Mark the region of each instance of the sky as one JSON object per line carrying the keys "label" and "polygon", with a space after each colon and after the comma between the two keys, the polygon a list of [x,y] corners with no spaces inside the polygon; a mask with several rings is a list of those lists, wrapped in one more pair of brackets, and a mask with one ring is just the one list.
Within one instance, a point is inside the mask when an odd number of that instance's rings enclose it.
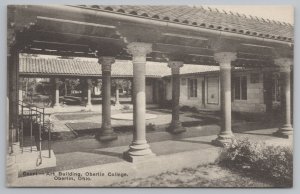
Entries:
{"label": "sky", "polygon": [[[294,24],[294,10],[293,6],[281,5],[272,6],[268,5],[261,5],[257,6],[247,5],[240,6],[232,5],[224,5],[226,6],[218,5],[209,5],[209,7],[214,8],[221,10],[236,12],[244,14],[248,16],[249,15],[260,17],[267,19],[290,23],[290,24]],[[202,7],[206,7],[208,6],[204,6]]]}

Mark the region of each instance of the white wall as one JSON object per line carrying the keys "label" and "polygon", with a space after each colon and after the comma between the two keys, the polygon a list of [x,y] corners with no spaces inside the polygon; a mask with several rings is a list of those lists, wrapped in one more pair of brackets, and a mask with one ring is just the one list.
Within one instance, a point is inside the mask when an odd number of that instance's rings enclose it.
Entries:
{"label": "white wall", "polygon": [[[182,77],[180,81],[181,81],[180,88],[180,106],[188,106],[200,108],[203,108],[202,95],[202,81],[204,78],[205,77],[194,76],[192,77]],[[188,80],[190,79],[197,79],[197,97],[189,97],[188,94]]]}
{"label": "white wall", "polygon": [[[264,96],[263,81],[263,73],[259,73],[259,79],[258,83],[251,83],[250,80],[250,72],[246,73],[244,72],[240,72],[242,73],[235,73],[233,74],[238,76],[242,75],[247,76],[247,100],[234,100],[232,103],[232,109],[233,111],[242,112],[265,112]],[[234,95],[233,92],[232,95]]]}
{"label": "white wall", "polygon": [[[180,80],[180,106],[185,106],[196,107],[202,109],[220,110],[220,85],[219,74],[209,74],[205,75],[182,76]],[[232,111],[243,112],[265,112],[264,96],[263,83],[263,73],[259,73],[259,79],[258,83],[250,83],[250,72],[234,72],[232,76],[236,75],[238,76],[242,75],[247,76],[247,100],[232,100]],[[188,78],[197,78],[197,98],[188,98]],[[172,100],[172,80],[166,83],[166,100]],[[205,99],[202,103],[202,81],[205,80]],[[233,90],[231,95],[234,95]],[[210,96],[207,95],[210,94]]]}

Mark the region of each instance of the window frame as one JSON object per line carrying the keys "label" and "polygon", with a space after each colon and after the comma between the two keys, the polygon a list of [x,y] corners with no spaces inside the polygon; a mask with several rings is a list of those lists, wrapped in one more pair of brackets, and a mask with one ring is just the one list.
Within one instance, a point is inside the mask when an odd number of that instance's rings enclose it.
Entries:
{"label": "window frame", "polygon": [[198,98],[198,79],[196,78],[188,78],[188,85],[187,83],[188,87],[187,87],[188,89],[188,99],[191,99]]}
{"label": "window frame", "polygon": [[[234,85],[233,90],[234,88],[233,94],[234,98],[232,99],[235,101],[247,101],[248,99],[248,79],[247,75],[237,75],[239,76],[234,76],[233,81],[234,79]],[[237,83],[239,88],[238,90],[239,92],[238,96],[237,94]],[[245,88],[243,87],[246,86]]]}

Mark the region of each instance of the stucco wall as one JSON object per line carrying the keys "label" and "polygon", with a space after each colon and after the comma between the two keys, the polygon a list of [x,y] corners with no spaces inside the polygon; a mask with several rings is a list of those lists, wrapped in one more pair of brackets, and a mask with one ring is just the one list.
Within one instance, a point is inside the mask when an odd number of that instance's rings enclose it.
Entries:
{"label": "stucco wall", "polygon": [[[180,88],[180,106],[189,106],[193,107],[202,108],[203,107],[202,96],[202,83],[203,77],[197,77],[193,76],[195,77],[182,77],[180,81],[181,81]],[[197,79],[197,97],[188,97],[188,79],[190,78]]]}
{"label": "stucco wall", "polygon": [[[209,74],[205,75],[182,76],[180,80],[180,106],[185,106],[196,107],[202,109],[220,110],[220,84],[218,74]],[[247,76],[247,100],[232,100],[232,111],[241,112],[264,112],[265,110],[264,98],[263,79],[263,75],[261,72],[259,75],[259,79],[257,83],[251,83],[250,78],[251,72],[234,72],[233,76],[240,76],[242,75]],[[197,98],[188,98],[188,78],[193,78],[197,79]],[[171,101],[172,97],[172,82],[171,80],[166,83],[166,99]],[[204,87],[204,102],[202,96],[203,92],[202,89],[202,81],[205,81]],[[233,92],[232,90],[232,95],[234,95]]]}
{"label": "stucco wall", "polygon": [[265,112],[264,96],[263,81],[263,75],[261,72],[259,75],[259,79],[257,83],[251,83],[250,78],[250,73],[235,73],[233,74],[237,76],[244,75],[242,76],[247,76],[247,100],[236,100],[234,99],[232,103],[232,111],[241,112]]}

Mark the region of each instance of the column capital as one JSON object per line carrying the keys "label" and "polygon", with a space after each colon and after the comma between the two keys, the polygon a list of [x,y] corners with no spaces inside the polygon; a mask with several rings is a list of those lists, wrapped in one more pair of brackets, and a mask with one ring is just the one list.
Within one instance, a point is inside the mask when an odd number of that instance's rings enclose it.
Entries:
{"label": "column capital", "polygon": [[134,63],[135,62],[145,62],[146,60],[146,55],[151,52],[152,52],[152,44],[148,43],[138,42],[133,42],[129,44],[128,44],[127,48],[128,48],[129,53],[132,54]]}
{"label": "column capital", "polygon": [[98,61],[101,65],[102,67],[102,71],[111,71],[111,66],[114,62],[115,64],[115,59],[116,58],[112,57],[102,56],[104,57],[100,57],[98,60]]}
{"label": "column capital", "polygon": [[221,68],[231,68],[231,62],[237,59],[236,53],[234,52],[219,52],[214,54],[214,59],[219,63]]}
{"label": "column capital", "polygon": [[180,69],[183,65],[183,62],[181,61],[169,61],[168,63],[168,67],[170,67],[172,72],[172,74],[178,74],[180,73]]}
{"label": "column capital", "polygon": [[293,64],[293,59],[289,58],[278,58],[274,60],[275,65],[279,67],[279,71],[282,72],[290,72],[291,70],[291,68]]}

